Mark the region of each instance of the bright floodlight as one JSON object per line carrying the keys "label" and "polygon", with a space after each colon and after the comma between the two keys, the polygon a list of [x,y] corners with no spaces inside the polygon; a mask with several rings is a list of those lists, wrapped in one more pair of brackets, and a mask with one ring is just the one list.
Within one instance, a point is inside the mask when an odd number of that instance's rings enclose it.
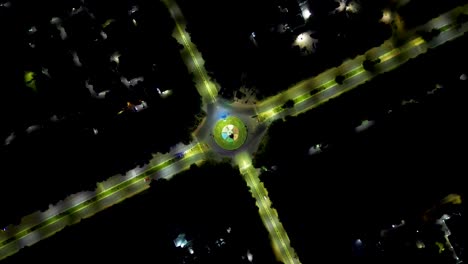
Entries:
{"label": "bright floodlight", "polygon": [[306,51],[306,54],[309,54],[315,51],[316,44],[318,40],[311,37],[311,31],[309,31],[299,34],[293,44],[294,45],[299,46],[300,49]]}
{"label": "bright floodlight", "polygon": [[305,20],[307,20],[311,15],[311,13],[309,9],[308,8],[304,8],[302,11],[302,15]]}
{"label": "bright floodlight", "polygon": [[248,249],[247,254],[247,260],[248,258],[249,262],[252,262],[253,258],[253,254],[251,253],[250,252]]}
{"label": "bright floodlight", "polygon": [[306,38],[304,33],[302,33],[298,35],[296,39],[297,44],[298,43],[301,43],[305,41],[305,37]]}
{"label": "bright floodlight", "polygon": [[185,235],[183,232],[181,235],[180,233],[176,239],[174,239],[174,240],[175,247],[179,247],[183,248],[186,244],[187,246],[188,241],[186,240]]}
{"label": "bright floodlight", "polygon": [[389,24],[392,20],[392,16],[390,11],[388,10],[384,10],[383,13],[383,15],[380,21],[384,23]]}
{"label": "bright floodlight", "polygon": [[339,5],[335,10],[335,12],[341,12],[345,10],[346,8],[346,1],[344,0],[336,0],[335,3],[336,1]]}
{"label": "bright floodlight", "polygon": [[162,98],[166,98],[170,95],[172,94],[172,90],[165,90],[161,92],[161,96]]}

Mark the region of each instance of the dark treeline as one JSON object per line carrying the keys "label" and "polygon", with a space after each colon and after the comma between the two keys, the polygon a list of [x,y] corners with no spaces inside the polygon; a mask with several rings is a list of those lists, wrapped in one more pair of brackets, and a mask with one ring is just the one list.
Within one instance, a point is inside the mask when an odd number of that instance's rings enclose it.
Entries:
{"label": "dark treeline", "polygon": [[[389,2],[385,0],[373,1],[360,1],[358,13],[343,12],[331,13],[339,4],[333,0],[321,1],[310,1],[312,15],[306,24],[301,16],[297,1],[237,1],[224,6],[215,1],[205,0],[203,1],[179,1],[188,22],[188,29],[194,42],[202,53],[206,62],[206,67],[210,74],[222,87],[221,94],[226,97],[232,97],[234,91],[242,86],[258,88],[257,97],[262,98],[276,93],[301,80],[315,75],[329,68],[339,65],[345,60],[353,57],[381,44],[391,36],[391,26],[378,22],[382,16],[382,10]],[[315,52],[306,56],[302,56],[303,52],[298,46],[292,46],[298,34],[309,31],[314,39],[318,39]],[[290,29],[281,34],[275,30],[282,25],[288,25]],[[288,9],[288,13],[281,13],[278,6]],[[251,38],[251,32],[255,33],[256,47]]]}
{"label": "dark treeline", "polygon": [[[0,226],[18,223],[21,217],[40,209],[44,209],[71,194],[85,190],[94,190],[96,182],[104,180],[117,173],[121,173],[148,162],[152,153],[168,151],[170,147],[179,142],[189,143],[199,114],[201,101],[190,75],[180,56],[180,45],[171,37],[174,24],[166,8],[158,1],[141,1],[130,3],[126,1],[88,2],[74,1],[27,1],[15,2],[8,8],[0,8],[2,43],[5,47],[2,51],[2,101],[0,113],[2,122],[0,130],[2,145],[0,149],[2,164],[0,200],[6,201],[0,214]],[[36,91],[24,84],[24,71],[35,72]],[[136,113],[132,105],[137,105],[146,102],[148,109]],[[143,81],[126,84],[121,78],[129,80],[143,76]],[[167,98],[162,98],[159,93],[166,90],[173,91]],[[14,134],[14,139],[5,147],[2,141]],[[92,93],[106,93],[104,99],[97,99]],[[112,54],[120,55],[118,62],[110,60]],[[64,28],[66,35],[65,39],[57,24]],[[137,6],[132,14],[133,5]],[[79,61],[77,65],[75,54]]]}
{"label": "dark treeline", "polygon": [[[200,167],[194,167],[168,181],[164,180],[153,182],[149,190],[104,211],[64,230],[49,238],[6,259],[4,263],[27,263],[33,261],[48,261],[54,263],[62,263],[72,260],[77,262],[102,261],[109,262],[126,260],[136,264],[151,261],[158,263],[237,263],[252,263],[247,260],[248,250],[253,256],[253,263],[275,263],[266,230],[261,222],[254,201],[237,169],[232,168],[230,164],[207,164]],[[175,247],[174,241],[180,234],[184,234],[188,244],[183,248]],[[194,253],[190,254],[189,247]]]}
{"label": "dark treeline", "polygon": [[[364,85],[305,114],[274,123],[269,130],[268,140],[263,150],[255,158],[256,167],[266,166],[267,171],[260,175],[268,190],[273,203],[303,263],[309,263],[330,256],[349,256],[349,248],[340,251],[334,245],[349,244],[349,234],[378,233],[380,229],[405,219],[411,222],[421,218],[423,212],[448,193],[466,194],[463,177],[466,173],[463,151],[468,147],[467,130],[465,125],[466,99],[468,84],[460,79],[460,74],[468,72],[468,67],[464,62],[468,57],[465,51],[467,40],[465,36],[414,59],[393,71],[377,77]],[[375,121],[375,125],[360,133],[354,132],[355,127],[366,119]],[[319,154],[309,155],[309,147],[322,143],[323,152]]]}
{"label": "dark treeline", "polygon": [[405,5],[398,10],[399,13],[402,17],[405,23],[405,26],[409,28],[423,24],[435,17],[456,7],[468,3],[464,0],[460,0],[442,1],[430,2],[422,0],[412,0],[407,4]]}

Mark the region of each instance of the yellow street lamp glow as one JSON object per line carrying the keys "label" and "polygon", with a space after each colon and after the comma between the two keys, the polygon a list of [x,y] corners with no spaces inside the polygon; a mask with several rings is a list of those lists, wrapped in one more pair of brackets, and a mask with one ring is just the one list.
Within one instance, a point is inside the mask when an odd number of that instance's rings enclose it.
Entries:
{"label": "yellow street lamp glow", "polygon": [[388,52],[383,55],[382,54],[379,58],[381,62],[381,63],[386,61],[400,54],[399,49],[396,48]]}
{"label": "yellow street lamp glow", "polygon": [[410,45],[413,46],[417,46],[422,44],[425,43],[424,39],[423,39],[420,37],[419,37],[415,39],[410,42]]}
{"label": "yellow street lamp glow", "polygon": [[382,17],[380,21],[384,23],[389,24],[392,20],[392,14],[390,10],[386,9],[383,12],[383,13]]}

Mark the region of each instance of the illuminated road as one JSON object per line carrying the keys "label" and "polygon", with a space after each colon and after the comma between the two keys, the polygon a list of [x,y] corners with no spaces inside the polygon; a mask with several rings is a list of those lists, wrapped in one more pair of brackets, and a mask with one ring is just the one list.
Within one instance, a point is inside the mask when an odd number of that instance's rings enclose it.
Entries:
{"label": "illuminated road", "polygon": [[[410,59],[418,56],[424,53],[430,48],[434,48],[462,35],[468,30],[467,23],[458,28],[455,26],[456,16],[459,12],[467,13],[468,5],[463,6],[465,7],[455,9],[444,14],[413,30],[414,31],[423,29],[428,31],[434,28],[439,29],[442,31],[439,35],[427,43],[420,37],[415,37],[399,48],[394,48],[391,40],[387,41],[379,47],[371,49],[363,55],[358,56],[352,60],[348,60],[338,67],[330,69],[322,73],[317,76],[303,81],[283,92],[275,96],[268,98],[257,104],[257,109],[259,121],[271,121],[282,118],[289,115],[295,115],[311,109],[358,86],[379,74],[392,70],[406,62]],[[382,61],[376,65],[375,71],[371,73],[363,69],[362,64],[366,57],[370,58],[374,60],[378,58]],[[292,109],[283,109],[282,107],[290,98],[296,103]],[[335,82],[335,77],[341,75],[345,77],[344,83],[340,85]]]}
{"label": "illuminated road", "polygon": [[290,245],[290,240],[283,226],[280,221],[276,210],[271,207],[271,202],[268,196],[268,193],[266,189],[259,179],[259,173],[252,165],[249,153],[244,152],[237,155],[235,159],[241,173],[250,189],[252,196],[256,199],[256,204],[259,209],[259,213],[262,220],[269,233],[275,254],[284,264],[291,264],[300,263],[300,262],[294,250]]}
{"label": "illuminated road", "polygon": [[177,153],[185,153],[183,157],[179,157],[173,153],[166,155],[164,160],[139,172],[132,170],[124,176],[110,178],[109,182],[99,183],[95,192],[83,192],[72,196],[43,212],[37,212],[22,219],[21,225],[16,226],[9,226],[6,232],[0,233],[0,260],[18,252],[21,248],[32,245],[39,241],[52,235],[69,225],[77,223],[82,219],[87,218],[105,209],[149,188],[150,179],[169,178],[178,173],[190,167],[190,165],[201,162],[205,159],[205,152],[209,150],[207,144],[192,144],[185,147],[177,149]]}
{"label": "illuminated road", "polygon": [[[173,36],[185,47],[181,54],[189,69],[194,75],[198,90],[204,101],[208,116],[194,134],[198,141],[187,146],[177,145],[167,155],[157,154],[146,167],[132,170],[125,175],[118,175],[98,184],[95,192],[82,192],[69,197],[43,212],[37,212],[23,218],[19,226],[9,226],[6,232],[0,232],[0,260],[19,251],[23,247],[31,245],[62,230],[65,226],[73,224],[148,188],[149,184],[148,179],[169,178],[187,168],[192,164],[204,161],[207,157],[207,153],[234,158],[256,201],[262,221],[270,234],[275,253],[285,263],[300,263],[291,245],[287,234],[279,220],[276,210],[272,208],[267,191],[259,179],[257,170],[252,167],[249,154],[255,151],[268,126],[269,122],[290,115],[295,115],[311,109],[330,99],[350,90],[371,79],[376,75],[389,71],[401,65],[407,61],[424,53],[430,48],[434,48],[460,36],[468,30],[468,23],[455,27],[456,15],[461,12],[467,13],[468,5],[452,10],[411,31],[423,29],[428,31],[434,28],[440,29],[441,34],[426,43],[421,37],[414,37],[401,47],[397,48],[393,46],[392,41],[387,41],[379,47],[370,50],[364,54],[302,82],[279,94],[258,103],[255,108],[230,104],[220,98],[217,101],[217,89],[215,84],[211,82],[203,66],[204,62],[185,29],[185,22],[179,8],[173,0],[162,0],[168,8],[177,25]],[[212,125],[224,111],[239,116],[246,125],[249,131],[248,139],[242,148],[235,152],[226,153],[214,148],[209,135]],[[370,73],[362,68],[362,63],[366,57],[374,60],[380,58],[374,72]],[[282,109],[283,104],[291,98],[295,104],[292,109]],[[337,84],[334,78],[339,75],[345,76],[344,84]]]}
{"label": "illuminated road", "polygon": [[218,90],[216,84],[211,81],[204,67],[204,61],[200,53],[192,42],[190,36],[186,31],[186,23],[183,15],[177,3],[173,0],[161,0],[167,7],[176,25],[176,28],[173,35],[179,43],[183,45],[184,49],[181,51],[181,55],[190,72],[193,73],[197,89],[202,98],[205,103],[210,103],[215,102],[218,94]]}
{"label": "illuminated road", "polygon": [[[267,124],[259,124],[255,116],[254,108],[249,108],[235,107],[222,98],[218,98],[216,103],[206,105],[207,115],[203,122],[193,134],[193,135],[199,142],[203,142],[209,145],[210,149],[218,155],[224,157],[229,157],[233,158],[238,152],[243,152],[254,153],[258,148],[260,142],[267,130]],[[225,115],[234,116],[240,119],[245,124],[247,132],[247,138],[244,144],[236,151],[231,151],[221,148],[215,141],[212,135],[213,126]]]}

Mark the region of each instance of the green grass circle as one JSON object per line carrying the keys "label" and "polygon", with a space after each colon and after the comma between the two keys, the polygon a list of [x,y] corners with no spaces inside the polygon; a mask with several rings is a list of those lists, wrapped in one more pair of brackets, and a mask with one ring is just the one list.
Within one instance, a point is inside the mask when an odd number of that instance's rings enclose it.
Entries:
{"label": "green grass circle", "polygon": [[[239,118],[232,116],[228,116],[227,118],[219,120],[215,125],[213,131],[213,135],[216,143],[222,148],[228,150],[233,150],[237,149],[242,146],[245,141],[247,137],[247,131],[245,126],[243,122]],[[230,142],[222,137],[223,128],[228,125],[232,125],[238,128],[238,138],[234,141]]]}

